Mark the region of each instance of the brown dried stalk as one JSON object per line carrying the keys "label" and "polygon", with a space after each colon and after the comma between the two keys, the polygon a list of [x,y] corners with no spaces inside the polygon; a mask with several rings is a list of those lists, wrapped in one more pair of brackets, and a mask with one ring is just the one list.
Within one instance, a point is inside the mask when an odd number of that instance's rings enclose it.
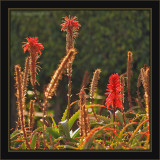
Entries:
{"label": "brown dried stalk", "polygon": [[33,129],[34,123],[34,118],[35,110],[34,106],[35,104],[35,100],[31,100],[30,103],[29,116],[29,123],[30,131],[34,130]]}
{"label": "brown dried stalk", "polygon": [[[101,70],[100,69],[96,69],[93,75],[93,76],[90,87],[90,93],[89,93],[91,101],[90,103],[93,104],[94,94],[95,91],[98,84],[98,81],[100,77],[99,74],[100,76]],[[94,108],[92,108],[92,113],[93,111],[94,117],[95,117],[98,122],[99,120],[97,117],[95,111],[94,113]]]}
{"label": "brown dried stalk", "polygon": [[93,76],[90,87],[90,93],[89,94],[91,99],[93,100],[95,90],[97,86],[99,78],[101,77],[99,76],[101,71],[100,69],[96,69],[94,73],[93,72]]}
{"label": "brown dried stalk", "polygon": [[89,81],[89,72],[87,71],[85,71],[82,82],[81,87],[81,88],[85,87],[84,88],[88,85]]}
{"label": "brown dried stalk", "polygon": [[145,91],[144,96],[146,108],[146,115],[149,120],[148,127],[148,134],[147,141],[146,145],[148,149],[149,148],[150,134],[150,110],[149,112],[150,108],[150,67],[145,65],[144,65],[143,69],[142,67],[140,71],[142,83],[144,88],[144,93]]}
{"label": "brown dried stalk", "polygon": [[139,87],[141,86],[141,72],[138,77],[137,84],[137,93],[138,99],[142,99],[140,97]]}
{"label": "brown dried stalk", "polygon": [[46,99],[49,99],[50,98],[55,94],[58,83],[58,81],[62,78],[62,74],[65,70],[67,68],[67,64],[69,64],[70,60],[74,59],[73,58],[77,53],[75,49],[70,49],[72,50],[69,50],[68,54],[62,59],[61,63],[58,67],[56,71],[54,73],[49,84],[48,85],[45,91],[45,95]]}
{"label": "brown dried stalk", "polygon": [[132,66],[132,60],[133,62],[132,56],[132,52],[130,51],[128,51],[128,55],[127,66],[127,82],[128,96],[129,107],[132,107],[131,99],[130,90],[130,84],[131,76],[133,75]]}
{"label": "brown dried stalk", "polygon": [[81,136],[85,136],[86,137],[90,131],[90,126],[88,114],[88,111],[85,106],[86,106],[86,94],[84,90],[84,88],[82,88],[79,94],[79,98],[80,98],[79,102],[80,112],[79,120],[80,134]]}
{"label": "brown dried stalk", "polygon": [[15,76],[16,83],[16,87],[17,91],[16,96],[17,96],[18,112],[20,122],[22,131],[23,131],[23,135],[28,149],[31,149],[29,144],[27,138],[25,127],[25,123],[24,110],[25,103],[24,102],[24,95],[23,90],[24,92],[22,81],[22,76],[21,69],[20,65],[15,65],[15,72],[16,78]]}
{"label": "brown dried stalk", "polygon": [[122,92],[123,97],[122,100],[123,104],[124,102],[124,93],[125,83],[126,73],[124,73],[120,75],[120,79],[122,87],[123,87]]}
{"label": "brown dried stalk", "polygon": [[141,71],[141,78],[145,93],[144,92],[144,96],[146,107],[146,113],[147,117],[149,117],[149,113],[150,99],[150,67],[146,67],[148,66],[141,68],[140,73]]}

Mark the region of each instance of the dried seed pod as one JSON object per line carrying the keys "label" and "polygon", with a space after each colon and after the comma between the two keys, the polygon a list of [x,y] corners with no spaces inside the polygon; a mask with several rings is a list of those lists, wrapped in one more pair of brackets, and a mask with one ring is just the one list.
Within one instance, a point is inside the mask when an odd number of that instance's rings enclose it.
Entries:
{"label": "dried seed pod", "polygon": [[95,90],[97,86],[99,78],[101,77],[99,76],[101,71],[100,69],[96,69],[93,75],[93,76],[90,87],[90,93],[89,94],[91,99],[93,99]]}
{"label": "dried seed pod", "polygon": [[144,96],[146,107],[146,113],[149,118],[149,113],[150,99],[150,67],[146,67],[148,66],[141,68],[140,73],[141,71],[141,78],[145,93],[144,92]]}
{"label": "dried seed pod", "polygon": [[75,55],[76,54],[77,54],[76,50],[74,49],[70,49],[72,50],[69,50],[68,54],[62,59],[61,63],[58,67],[56,71],[54,73],[49,84],[48,85],[45,91],[45,95],[46,99],[50,98],[54,95],[52,94],[55,94],[57,86],[58,86],[58,81],[62,78],[62,74],[65,70],[67,68],[67,64],[69,64],[70,60],[72,60]]}
{"label": "dried seed pod", "polygon": [[[94,93],[96,89],[98,82],[98,81],[100,77],[99,77],[101,70],[100,69],[96,69],[93,75],[93,76],[90,87],[90,93],[89,93],[91,101],[91,104],[93,104]],[[99,123],[99,119],[97,117],[95,111],[94,113],[94,108],[92,108],[92,113],[93,111],[94,116]]]}
{"label": "dried seed pod", "polygon": [[84,88],[82,88],[79,94],[79,98],[80,98],[79,102],[80,112],[79,121],[80,133],[82,137],[84,134],[85,138],[88,134],[90,130],[90,126],[88,114],[88,111],[85,106],[86,106],[86,94],[84,90]]}

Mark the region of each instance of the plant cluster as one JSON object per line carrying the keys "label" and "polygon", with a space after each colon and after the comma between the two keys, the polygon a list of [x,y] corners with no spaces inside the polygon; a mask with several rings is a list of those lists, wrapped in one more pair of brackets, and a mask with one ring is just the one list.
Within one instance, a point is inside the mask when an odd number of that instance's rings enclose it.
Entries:
{"label": "plant cluster", "polygon": [[[79,94],[79,98],[77,101],[71,102],[71,92],[72,65],[78,51],[74,47],[80,25],[76,16],[72,17],[65,17],[60,30],[66,32],[66,54],[54,72],[48,85],[44,88],[43,97],[43,101],[41,102],[37,93],[36,86],[38,82],[36,78],[39,70],[38,61],[41,55],[41,51],[45,47],[38,41],[38,37],[28,37],[27,40],[23,46],[24,52],[28,51],[30,55],[26,58],[24,71],[19,64],[15,65],[15,75],[18,119],[16,128],[10,135],[10,149],[15,150],[93,150],[109,150],[120,149],[124,150],[137,149],[145,150],[150,148],[150,88],[150,67],[145,65],[141,68],[137,83],[137,98],[134,99],[134,104],[130,92],[130,81],[133,73],[132,68],[132,60],[133,56],[131,51],[128,51],[127,68],[125,73],[121,75],[117,73],[111,75],[106,89],[106,99],[104,104],[98,104],[94,102],[96,91],[100,77],[101,69],[96,69],[90,84],[89,95],[87,95],[85,91],[86,87],[89,82],[88,73],[85,72],[81,87]],[[68,79],[68,103],[60,122],[57,125],[52,114],[48,115],[47,110],[47,106],[50,99],[55,95],[58,88],[59,81],[61,80],[64,73],[67,73]],[[36,99],[31,99],[28,114],[26,114],[26,104],[27,86],[30,80],[33,90]],[[42,127],[34,128],[36,114],[35,113],[35,103],[37,103],[42,112]],[[109,115],[105,116],[98,113],[97,108],[108,110]],[[139,88],[142,82],[144,90],[144,97],[143,100],[140,96]],[[70,110],[78,103],[79,109],[72,116]],[[125,84],[127,84],[128,99],[125,98],[125,91],[124,93]],[[78,125],[77,129],[73,131],[72,128],[78,119]],[[129,105],[129,109],[125,110],[125,100]],[[145,107],[145,111],[141,102],[144,101]]]}

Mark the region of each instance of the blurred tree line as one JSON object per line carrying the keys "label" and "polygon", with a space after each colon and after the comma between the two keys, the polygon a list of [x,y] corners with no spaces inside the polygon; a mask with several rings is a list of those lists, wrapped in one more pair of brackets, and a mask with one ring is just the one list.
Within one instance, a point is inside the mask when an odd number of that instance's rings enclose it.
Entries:
{"label": "blurred tree line", "polygon": [[[11,90],[11,111],[13,115],[11,119],[15,118],[13,126],[14,126],[16,118],[15,119],[16,113],[16,102],[14,86],[14,64],[20,64],[23,70],[24,67],[25,57],[30,53],[24,53],[22,46],[27,40],[25,38],[30,36],[33,37],[37,36],[39,38],[39,42],[43,44],[45,50],[42,50],[42,54],[39,60],[41,69],[37,77],[40,86],[37,85],[37,89],[40,93],[41,98],[43,98],[43,94],[44,86],[49,83],[51,77],[60,61],[66,54],[65,46],[66,48],[66,32],[61,32],[60,23],[61,25],[64,16],[77,16],[78,20],[81,25],[78,36],[76,40],[75,48],[77,49],[78,53],[73,63],[72,82],[72,97],[71,101],[74,101],[78,99],[77,93],[79,93],[83,77],[86,70],[90,73],[90,81],[94,71],[98,68],[102,69],[98,86],[98,94],[104,97],[104,95],[110,74],[117,73],[122,74],[126,72],[127,62],[127,52],[130,50],[133,54],[133,76],[131,82],[131,96],[136,97],[136,84],[140,68],[144,66],[144,64],[149,65],[150,51],[149,39],[150,37],[150,13],[146,10],[72,10],[66,10],[68,9],[60,10],[53,10],[12,10],[10,13],[10,56]],[[57,91],[57,96],[54,96],[51,101],[50,109],[55,111],[55,121],[59,121],[62,114],[67,105],[67,97],[68,83],[67,76],[63,74],[63,78],[60,82]],[[28,87],[30,91],[32,89],[30,83]],[[87,94],[88,90],[86,90]]]}

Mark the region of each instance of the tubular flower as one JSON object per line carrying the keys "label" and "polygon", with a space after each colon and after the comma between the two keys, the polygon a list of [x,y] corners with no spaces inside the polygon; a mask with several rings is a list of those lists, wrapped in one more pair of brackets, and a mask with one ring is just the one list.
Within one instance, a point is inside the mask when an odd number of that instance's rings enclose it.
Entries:
{"label": "tubular flower", "polygon": [[122,106],[121,98],[123,98],[122,91],[123,87],[121,85],[118,73],[114,74],[112,74],[109,79],[109,84],[107,86],[106,92],[107,90],[108,92],[104,94],[108,95],[108,97],[106,99],[106,103],[105,103],[107,106],[107,108],[112,110],[112,108],[109,108],[111,104],[113,108],[114,107],[115,107],[114,110],[118,107],[118,108],[123,109],[123,104]]}
{"label": "tubular flower", "polygon": [[61,27],[62,25],[61,31],[65,30],[64,31],[70,30],[79,29],[79,28],[81,25],[80,26],[79,21],[75,20],[78,18],[75,16],[70,18],[70,16],[68,17],[66,16],[62,18],[66,19],[62,22],[65,22],[60,25]]}
{"label": "tubular flower", "polygon": [[39,54],[37,53],[41,54],[41,53],[40,49],[44,49],[43,45],[41,43],[37,43],[40,41],[38,41],[38,37],[32,37],[34,38],[30,37],[28,37],[26,38],[28,42],[22,42],[25,43],[22,47],[24,47],[24,53],[28,50],[30,52],[35,54]]}

